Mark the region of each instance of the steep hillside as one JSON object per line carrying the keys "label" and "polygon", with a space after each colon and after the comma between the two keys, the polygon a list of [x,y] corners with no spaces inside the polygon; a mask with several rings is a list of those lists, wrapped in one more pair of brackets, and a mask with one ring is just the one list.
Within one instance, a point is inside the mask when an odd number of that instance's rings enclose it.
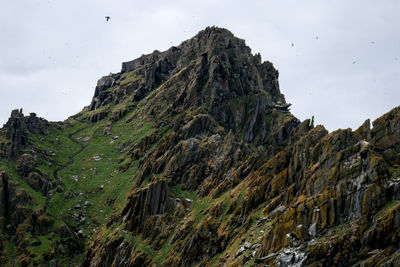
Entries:
{"label": "steep hillside", "polygon": [[314,127],[312,120],[300,121],[292,115],[279,87],[278,72],[270,62],[262,62],[260,55],[253,55],[244,42],[225,29],[210,27],[178,46],[163,52],[156,52],[122,64],[121,72],[103,77],[98,81],[91,104],[64,122],[48,122],[32,113],[25,117],[20,109],[13,111],[9,120],[0,131],[0,264],[6,266],[278,266],[391,266],[400,264],[400,144],[400,111],[398,107],[373,122],[372,130],[368,119],[358,130],[345,129],[330,133],[321,125]]}

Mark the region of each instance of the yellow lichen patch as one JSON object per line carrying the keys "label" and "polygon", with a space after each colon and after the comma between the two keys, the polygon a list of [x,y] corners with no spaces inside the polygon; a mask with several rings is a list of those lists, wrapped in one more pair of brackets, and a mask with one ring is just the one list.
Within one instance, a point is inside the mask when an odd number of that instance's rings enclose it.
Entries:
{"label": "yellow lichen patch", "polygon": [[297,199],[296,203],[295,201],[295,206],[296,206],[301,203],[305,202],[307,199],[308,198],[304,195],[300,195]]}

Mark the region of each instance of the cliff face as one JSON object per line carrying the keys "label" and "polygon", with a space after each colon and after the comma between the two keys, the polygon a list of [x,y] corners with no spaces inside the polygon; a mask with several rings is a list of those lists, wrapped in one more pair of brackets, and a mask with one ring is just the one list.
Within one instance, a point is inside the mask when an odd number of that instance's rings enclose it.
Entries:
{"label": "cliff face", "polygon": [[[121,72],[99,79],[91,104],[81,112],[60,124],[47,123],[42,127],[33,127],[17,114],[10,119],[3,144],[12,143],[24,144],[24,148],[13,149],[16,162],[2,165],[5,169],[0,180],[0,198],[4,200],[0,208],[0,230],[9,224],[8,234],[15,237],[11,241],[1,240],[2,261],[7,264],[13,258],[22,263],[51,261],[59,265],[70,264],[66,252],[74,263],[83,266],[258,266],[315,266],[352,265],[367,266],[399,264],[400,180],[398,171],[400,156],[400,110],[396,108],[375,121],[371,129],[369,119],[356,132],[349,129],[329,133],[322,125],[314,126],[311,120],[301,122],[289,112],[289,107],[279,89],[278,72],[270,62],[261,62],[260,55],[253,55],[244,42],[225,29],[211,27],[202,31],[194,37],[164,52],[157,51],[123,64]],[[14,222],[11,193],[15,186],[24,188],[27,196],[23,202],[36,207],[36,212],[26,212],[18,225]],[[13,243],[19,256],[11,256],[9,248]],[[15,245],[22,239],[26,245]],[[21,233],[30,233],[23,239]]]}
{"label": "cliff face", "polygon": [[48,128],[48,122],[41,118],[38,118],[35,113],[31,113],[30,116],[25,117],[21,110],[15,109],[17,110],[13,110],[9,119],[3,128],[5,131],[5,136],[8,142],[0,144],[4,153],[7,154],[8,159],[12,161],[17,159],[28,146],[28,133],[39,134],[44,134],[45,129]]}

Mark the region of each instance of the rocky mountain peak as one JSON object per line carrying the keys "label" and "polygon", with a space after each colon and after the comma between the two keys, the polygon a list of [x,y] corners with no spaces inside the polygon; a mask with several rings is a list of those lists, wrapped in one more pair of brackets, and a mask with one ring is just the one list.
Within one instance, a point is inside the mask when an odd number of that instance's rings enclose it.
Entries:
{"label": "rocky mountain peak", "polygon": [[226,49],[240,49],[241,53],[251,56],[251,50],[245,43],[245,41],[234,36],[229,30],[216,27],[207,27],[206,29],[201,31],[193,37],[183,42],[179,45],[170,47],[168,50],[161,52],[157,50],[150,54],[142,56],[134,60],[123,63],[121,73],[129,72],[141,66],[153,63],[159,60],[164,59],[167,57],[174,57],[176,61],[180,61],[178,68],[179,69],[190,62],[190,61],[203,56],[207,54],[209,58]]}
{"label": "rocky mountain peak", "polygon": [[[250,47],[246,46],[245,41],[236,37],[228,30],[216,27],[208,27],[192,38],[163,52],[155,51],[151,54],[143,55],[135,60],[123,63],[121,72],[103,77],[98,82],[89,110],[94,111],[89,120],[94,121],[100,121],[109,115],[117,120],[130,111],[133,106],[152,92],[152,111],[159,115],[166,112],[179,113],[183,110],[205,108],[200,112],[209,114],[223,126],[238,131],[246,130],[243,136],[246,141],[253,141],[258,136],[259,142],[266,138],[267,131],[264,118],[274,110],[280,113],[288,113],[289,105],[280,91],[278,79],[279,75],[273,64],[267,61],[262,63],[260,55],[252,55]],[[261,124],[263,129],[255,129],[255,126]],[[159,104],[166,100],[165,106]]]}
{"label": "rocky mountain peak", "polygon": [[228,50],[237,50],[244,56],[248,57],[252,57],[251,50],[246,44],[244,40],[236,37],[228,30],[223,28],[215,27],[207,27],[192,38],[184,42],[178,46],[178,49],[186,50],[186,53],[189,54],[189,52],[196,54],[198,56],[207,53],[209,58],[215,55],[219,55],[219,53]]}

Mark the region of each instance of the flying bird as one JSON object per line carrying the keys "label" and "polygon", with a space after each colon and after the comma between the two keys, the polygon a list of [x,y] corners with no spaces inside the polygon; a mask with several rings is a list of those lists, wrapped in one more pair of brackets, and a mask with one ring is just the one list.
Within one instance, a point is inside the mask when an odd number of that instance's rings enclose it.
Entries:
{"label": "flying bird", "polygon": [[356,61],[353,61],[352,64],[356,64]]}
{"label": "flying bird", "polygon": [[108,21],[112,18],[110,16],[105,16],[106,21]]}
{"label": "flying bird", "polygon": [[318,38],[320,37],[316,36],[316,40],[320,39]]}
{"label": "flying bird", "polygon": [[291,46],[294,47],[294,43],[291,43]]}

